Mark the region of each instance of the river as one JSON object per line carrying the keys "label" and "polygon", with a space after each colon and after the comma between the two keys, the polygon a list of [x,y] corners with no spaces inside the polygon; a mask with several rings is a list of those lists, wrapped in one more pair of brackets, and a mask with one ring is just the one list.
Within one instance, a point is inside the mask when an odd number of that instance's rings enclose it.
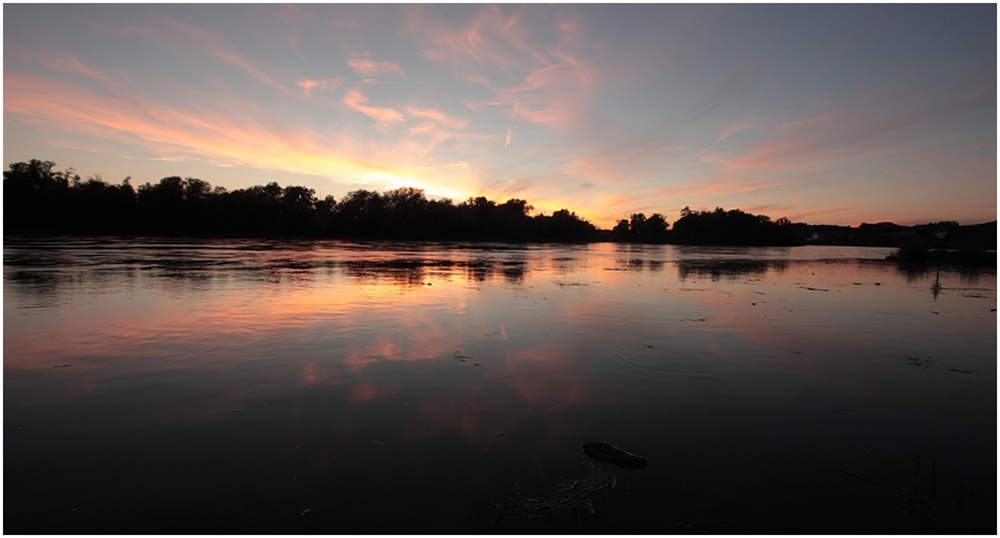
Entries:
{"label": "river", "polygon": [[[601,244],[528,246],[459,244],[4,238],[4,521],[6,533],[386,533],[619,534],[652,533],[996,533],[997,270],[905,269],[883,260],[890,249],[845,247],[725,248]],[[646,469],[625,469],[606,462],[589,462],[579,447],[587,442],[610,442],[649,461]]]}

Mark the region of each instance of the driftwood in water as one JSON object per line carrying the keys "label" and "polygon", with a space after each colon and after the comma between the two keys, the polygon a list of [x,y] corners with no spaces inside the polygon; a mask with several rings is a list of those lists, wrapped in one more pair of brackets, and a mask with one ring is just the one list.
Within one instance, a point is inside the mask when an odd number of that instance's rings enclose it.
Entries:
{"label": "driftwood in water", "polygon": [[530,498],[525,500],[523,504],[523,515],[529,518],[549,517],[560,508],[567,508],[577,513],[594,514],[595,512],[590,495],[604,489],[614,488],[616,481],[614,475],[593,462],[589,462],[590,472],[586,477],[566,481],[556,486],[557,493],[554,497],[542,498]]}
{"label": "driftwood in water", "polygon": [[586,443],[581,446],[582,451],[589,457],[595,461],[609,463],[627,469],[633,470],[646,468],[648,461],[647,459],[624,450],[617,446],[609,442],[595,442],[593,443]]}

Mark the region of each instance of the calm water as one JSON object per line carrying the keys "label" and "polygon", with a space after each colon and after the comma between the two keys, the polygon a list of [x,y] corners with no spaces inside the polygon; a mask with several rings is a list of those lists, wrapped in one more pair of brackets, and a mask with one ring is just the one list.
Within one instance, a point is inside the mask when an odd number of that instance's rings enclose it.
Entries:
{"label": "calm water", "polygon": [[[4,245],[4,530],[9,533],[534,533],[996,533],[997,272],[905,271],[881,261],[889,249],[817,247],[734,249],[610,245],[509,247],[467,245],[65,240],[38,242],[7,238]],[[643,471],[587,464],[580,445],[607,440],[650,461]],[[541,502],[559,508],[546,517],[530,518],[524,513]],[[571,493],[608,482],[588,500]]]}

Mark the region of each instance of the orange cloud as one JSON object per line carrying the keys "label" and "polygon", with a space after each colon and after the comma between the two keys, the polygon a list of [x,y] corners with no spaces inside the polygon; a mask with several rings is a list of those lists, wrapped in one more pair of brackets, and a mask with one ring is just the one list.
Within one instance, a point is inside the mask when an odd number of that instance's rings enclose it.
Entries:
{"label": "orange cloud", "polygon": [[8,117],[44,128],[141,146],[162,158],[202,159],[221,165],[242,165],[353,180],[365,174],[388,171],[384,167],[356,157],[370,152],[358,142],[341,136],[329,138],[300,125],[283,131],[262,124],[246,111],[255,108],[249,103],[230,109],[200,109],[186,111],[151,102],[140,103],[90,91],[53,80],[7,72],[4,78],[4,112]]}
{"label": "orange cloud", "polygon": [[[233,99],[214,107],[183,110],[152,100],[126,99],[94,92],[54,80],[7,72],[4,81],[4,112],[9,121],[19,121],[48,130],[117,142],[123,147],[140,146],[160,159],[179,160],[201,160],[224,166],[240,165],[314,175],[353,183],[373,174],[395,179],[393,184],[379,185],[387,189],[410,184],[431,192],[442,190],[465,196],[459,189],[474,182],[474,170],[458,159],[443,164],[430,155],[430,149],[441,140],[433,138],[424,144],[414,139],[384,142],[362,140],[345,134],[320,133],[303,124],[287,125],[269,115],[257,105]],[[400,123],[405,118],[397,111],[363,105],[364,96],[355,90],[348,93],[348,102],[384,122]],[[442,115],[443,120],[453,125],[462,123]]]}
{"label": "orange cloud", "polygon": [[385,107],[367,106],[368,98],[357,89],[349,88],[345,91],[343,102],[349,107],[362,113],[376,121],[375,128],[384,132],[388,130],[392,124],[405,122],[405,117],[400,113],[394,109]]}
{"label": "orange cloud", "polygon": [[408,116],[415,118],[428,120],[437,125],[441,125],[450,129],[460,130],[465,128],[470,123],[466,119],[448,115],[436,109],[424,108],[411,106],[407,106],[402,108]]}

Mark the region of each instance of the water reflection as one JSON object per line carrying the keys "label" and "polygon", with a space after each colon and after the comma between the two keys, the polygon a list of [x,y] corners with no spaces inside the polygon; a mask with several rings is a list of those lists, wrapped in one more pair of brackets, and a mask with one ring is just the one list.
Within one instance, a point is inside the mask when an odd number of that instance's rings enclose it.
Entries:
{"label": "water reflection", "polygon": [[[880,250],[730,250],[713,258],[710,251],[646,245],[508,246],[402,244],[378,247],[336,243],[67,242],[54,245],[5,243],[5,455],[20,465],[6,467],[5,509],[40,524],[13,528],[28,531],[174,531],[235,528],[253,511],[260,531],[299,532],[305,507],[326,525],[310,532],[488,532],[497,517],[490,504],[510,495],[511,484],[531,484],[524,495],[541,495],[581,472],[581,443],[613,440],[653,461],[640,477],[617,474],[619,486],[594,499],[597,515],[574,527],[568,520],[508,522],[505,531],[532,533],[675,532],[660,523],[706,514],[699,528],[741,532],[916,532],[891,493],[912,480],[898,462],[937,461],[940,496],[956,499],[959,483],[986,499],[971,530],[989,531],[996,485],[982,470],[995,462],[996,334],[996,275],[906,272],[879,261]],[[883,484],[884,490],[863,490],[831,467]],[[198,503],[210,509],[194,514],[182,492],[206,491]],[[782,521],[748,499],[792,509]],[[224,527],[183,528],[176,516]],[[52,509],[93,519],[45,519]],[[132,526],[109,524],[124,509]],[[135,493],[155,489],[155,503]]]}
{"label": "water reflection", "polygon": [[788,260],[722,260],[682,260],[677,263],[679,278],[683,281],[691,277],[708,277],[713,281],[718,281],[722,278],[733,280],[749,275],[761,275],[772,269],[780,275],[788,268]]}

